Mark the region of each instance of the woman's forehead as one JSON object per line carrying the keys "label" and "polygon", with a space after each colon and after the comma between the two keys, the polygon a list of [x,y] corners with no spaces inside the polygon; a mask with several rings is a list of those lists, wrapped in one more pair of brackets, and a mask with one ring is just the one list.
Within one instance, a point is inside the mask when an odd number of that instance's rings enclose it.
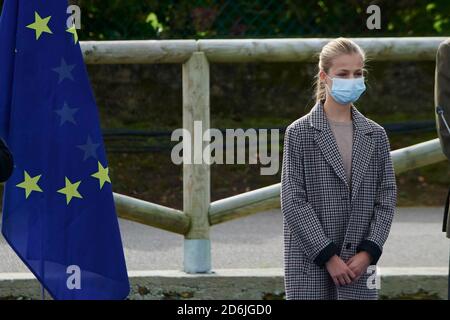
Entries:
{"label": "woman's forehead", "polygon": [[332,69],[337,72],[338,71],[352,71],[361,70],[364,66],[363,60],[360,54],[351,54],[353,55],[345,54],[345,55],[341,55],[333,59],[333,64]]}

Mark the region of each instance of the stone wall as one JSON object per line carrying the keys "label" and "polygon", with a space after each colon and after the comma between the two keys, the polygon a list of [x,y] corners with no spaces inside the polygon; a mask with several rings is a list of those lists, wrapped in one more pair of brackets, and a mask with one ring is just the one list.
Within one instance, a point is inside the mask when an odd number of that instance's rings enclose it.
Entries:
{"label": "stone wall", "polygon": [[[259,122],[267,126],[274,125],[287,124],[309,110],[313,104],[312,80],[317,67],[313,64],[297,63],[252,63],[250,64],[211,64],[211,114],[212,126],[217,125]],[[88,69],[99,107],[104,128],[117,127],[134,127],[152,130],[164,128],[175,128],[181,126],[182,78],[180,65],[89,65]],[[397,62],[381,63],[369,62],[367,66],[369,70],[367,91],[357,103],[358,108],[364,113],[374,117],[395,112],[402,112],[412,120],[424,115],[432,120],[434,116],[433,106],[434,74],[435,62]]]}

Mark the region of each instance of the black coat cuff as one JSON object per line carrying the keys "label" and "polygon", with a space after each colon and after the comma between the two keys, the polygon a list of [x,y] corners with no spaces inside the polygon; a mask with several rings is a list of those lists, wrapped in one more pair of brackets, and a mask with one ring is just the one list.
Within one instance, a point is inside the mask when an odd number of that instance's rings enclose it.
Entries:
{"label": "black coat cuff", "polygon": [[4,182],[7,181],[12,174],[14,168],[14,164],[13,157],[6,143],[3,139],[4,138],[0,138],[0,182]]}
{"label": "black coat cuff", "polygon": [[338,253],[338,248],[334,242],[331,242],[331,243],[321,250],[314,260],[315,264],[321,267],[323,267],[328,260],[333,256]]}
{"label": "black coat cuff", "polygon": [[374,265],[377,263],[382,253],[382,251],[380,247],[374,242],[369,240],[363,240],[357,247],[356,252],[365,251],[369,253],[372,258],[372,260],[371,264]]}

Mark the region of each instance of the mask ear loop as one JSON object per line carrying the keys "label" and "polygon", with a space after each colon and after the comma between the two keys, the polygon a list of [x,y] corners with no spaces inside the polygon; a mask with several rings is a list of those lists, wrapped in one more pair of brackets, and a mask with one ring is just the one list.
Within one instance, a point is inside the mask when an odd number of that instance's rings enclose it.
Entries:
{"label": "mask ear loop", "polygon": [[[331,90],[327,83],[325,82],[324,84],[326,89],[328,89],[328,93],[331,95]],[[326,77],[328,77],[332,82],[333,84],[333,78],[332,78],[326,73],[325,72]]]}

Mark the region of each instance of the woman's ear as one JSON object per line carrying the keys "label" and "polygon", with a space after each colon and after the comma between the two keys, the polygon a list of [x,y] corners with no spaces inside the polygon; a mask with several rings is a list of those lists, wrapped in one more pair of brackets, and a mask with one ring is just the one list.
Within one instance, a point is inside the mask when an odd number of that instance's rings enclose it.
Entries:
{"label": "woman's ear", "polygon": [[320,70],[319,75],[319,77],[322,82],[326,82],[327,78],[326,80],[327,76],[324,70]]}
{"label": "woman's ear", "polygon": [[326,80],[325,79],[325,72],[322,70],[320,70],[319,73],[319,79],[322,81]]}
{"label": "woman's ear", "polygon": [[319,78],[322,83],[327,84],[328,84],[327,77],[327,75],[324,70],[320,70],[319,74]]}

